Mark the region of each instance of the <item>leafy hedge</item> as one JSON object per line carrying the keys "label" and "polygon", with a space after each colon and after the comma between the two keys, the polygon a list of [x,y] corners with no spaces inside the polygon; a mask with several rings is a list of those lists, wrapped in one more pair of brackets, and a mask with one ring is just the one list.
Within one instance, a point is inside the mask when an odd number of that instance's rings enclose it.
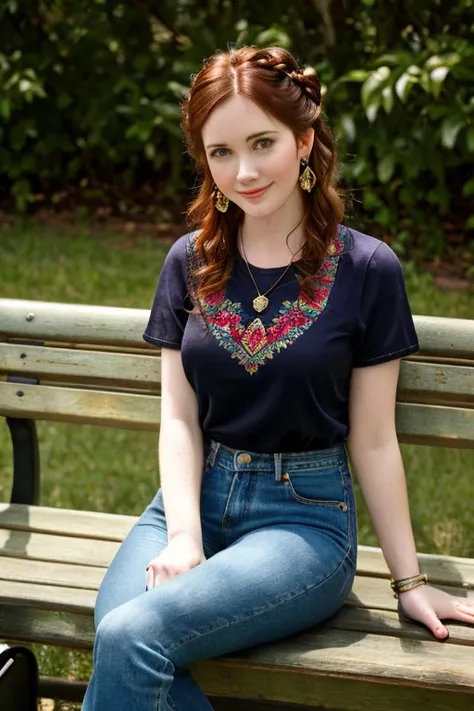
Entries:
{"label": "leafy hedge", "polygon": [[474,48],[471,40],[474,0],[447,3],[439,0],[301,0],[254,3],[249,0],[141,0],[122,2],[107,0],[6,0],[0,6],[0,196],[22,210],[43,201],[60,203],[72,188],[80,192],[81,200],[112,203],[115,209],[129,211],[130,196],[153,207],[181,194],[193,181],[179,130],[179,103],[186,92],[190,74],[199,69],[203,58],[230,42],[237,44],[281,44],[291,49],[301,62],[315,65],[325,85],[326,113],[339,139],[345,181],[355,195],[355,212],[361,204],[365,217],[396,237],[401,248],[415,231],[421,235],[426,252],[442,250],[444,216],[451,216],[462,229],[474,229],[474,218],[468,210],[474,191],[472,168],[474,149]]}

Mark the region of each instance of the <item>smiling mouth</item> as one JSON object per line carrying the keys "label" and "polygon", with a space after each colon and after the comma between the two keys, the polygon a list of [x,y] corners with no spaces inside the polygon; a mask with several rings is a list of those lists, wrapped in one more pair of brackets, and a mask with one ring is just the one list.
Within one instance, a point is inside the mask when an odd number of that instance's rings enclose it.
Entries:
{"label": "smiling mouth", "polygon": [[245,192],[239,192],[240,195],[246,198],[258,197],[259,196],[265,192],[271,185],[271,184],[256,190]]}

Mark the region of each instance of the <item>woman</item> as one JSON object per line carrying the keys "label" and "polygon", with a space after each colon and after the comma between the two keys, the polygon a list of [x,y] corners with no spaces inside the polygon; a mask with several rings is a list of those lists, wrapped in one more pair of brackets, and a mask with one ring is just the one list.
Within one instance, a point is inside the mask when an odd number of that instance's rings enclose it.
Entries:
{"label": "woman", "polygon": [[310,627],[334,614],[344,603],[355,575],[357,547],[356,515],[346,447],[356,471],[404,613],[426,625],[439,640],[449,634],[440,619],[447,617],[474,623],[474,608],[428,585],[426,577],[420,574],[409,516],[404,474],[394,424],[395,397],[400,358],[419,349],[399,263],[392,251],[376,239],[340,225],[344,207],[333,186],[336,162],[333,139],[321,115],[320,82],[314,73],[301,71],[293,57],[281,48],[246,48],[214,55],[196,76],[183,109],[183,125],[190,149],[204,178],[189,215],[200,230],[178,240],[167,255],[144,339],[162,347],[162,410],[159,452],[162,488],[122,545],[101,586],[96,609],[97,632],[93,674],[84,704],[84,710],[205,711],[211,706],[186,669],[190,663],[287,636]]}

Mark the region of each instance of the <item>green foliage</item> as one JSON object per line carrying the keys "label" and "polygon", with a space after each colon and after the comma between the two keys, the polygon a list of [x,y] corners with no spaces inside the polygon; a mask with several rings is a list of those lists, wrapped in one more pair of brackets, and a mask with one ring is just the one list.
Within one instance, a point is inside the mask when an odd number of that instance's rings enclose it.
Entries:
{"label": "green foliage", "polygon": [[354,191],[356,208],[360,203],[366,221],[380,225],[380,231],[398,236],[394,246],[402,253],[414,232],[421,235],[425,253],[441,252],[443,245],[442,217],[456,213],[467,231],[474,229],[469,207],[473,193],[472,164],[474,149],[474,51],[472,32],[474,0],[445,3],[440,0],[316,0],[312,2],[274,0],[270,6],[243,0],[162,0],[158,3],[103,0],[10,1],[0,4],[0,157],[4,176],[0,186],[21,211],[44,198],[58,204],[72,185],[87,202],[111,201],[116,209],[125,209],[123,196],[140,191],[141,202],[151,206],[179,195],[194,181],[179,130],[180,105],[193,73],[200,69],[204,58],[230,44],[279,44],[292,50],[300,62],[315,65],[323,81],[327,116],[338,137],[346,185]]}
{"label": "green foliage", "polygon": [[472,167],[474,155],[474,45],[471,40],[473,1],[466,0],[454,6],[430,2],[419,2],[415,10],[407,3],[403,3],[402,21],[390,20],[391,28],[387,30],[388,20],[379,3],[374,3],[370,16],[361,8],[359,19],[361,25],[376,31],[372,48],[369,40],[359,60],[360,66],[338,76],[330,87],[328,99],[335,108],[345,101],[351,107],[349,116],[339,117],[339,131],[343,146],[355,156],[345,164],[345,174],[348,185],[361,187],[363,207],[383,229],[399,235],[394,247],[403,252],[408,236],[413,229],[421,233],[425,253],[442,252],[444,237],[441,218],[460,207],[466,230],[472,229],[467,199],[473,192]]}

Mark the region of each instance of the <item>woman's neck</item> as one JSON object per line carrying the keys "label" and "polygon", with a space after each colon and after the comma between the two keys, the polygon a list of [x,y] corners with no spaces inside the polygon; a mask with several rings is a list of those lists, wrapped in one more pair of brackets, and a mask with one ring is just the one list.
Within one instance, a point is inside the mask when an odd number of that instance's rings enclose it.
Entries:
{"label": "woman's neck", "polygon": [[267,217],[259,218],[245,215],[239,234],[239,248],[242,254],[242,242],[248,261],[253,265],[263,267],[276,267],[286,265],[292,259],[299,259],[301,255],[301,250],[306,238],[303,225],[303,206],[298,210],[284,210],[278,211]]}

